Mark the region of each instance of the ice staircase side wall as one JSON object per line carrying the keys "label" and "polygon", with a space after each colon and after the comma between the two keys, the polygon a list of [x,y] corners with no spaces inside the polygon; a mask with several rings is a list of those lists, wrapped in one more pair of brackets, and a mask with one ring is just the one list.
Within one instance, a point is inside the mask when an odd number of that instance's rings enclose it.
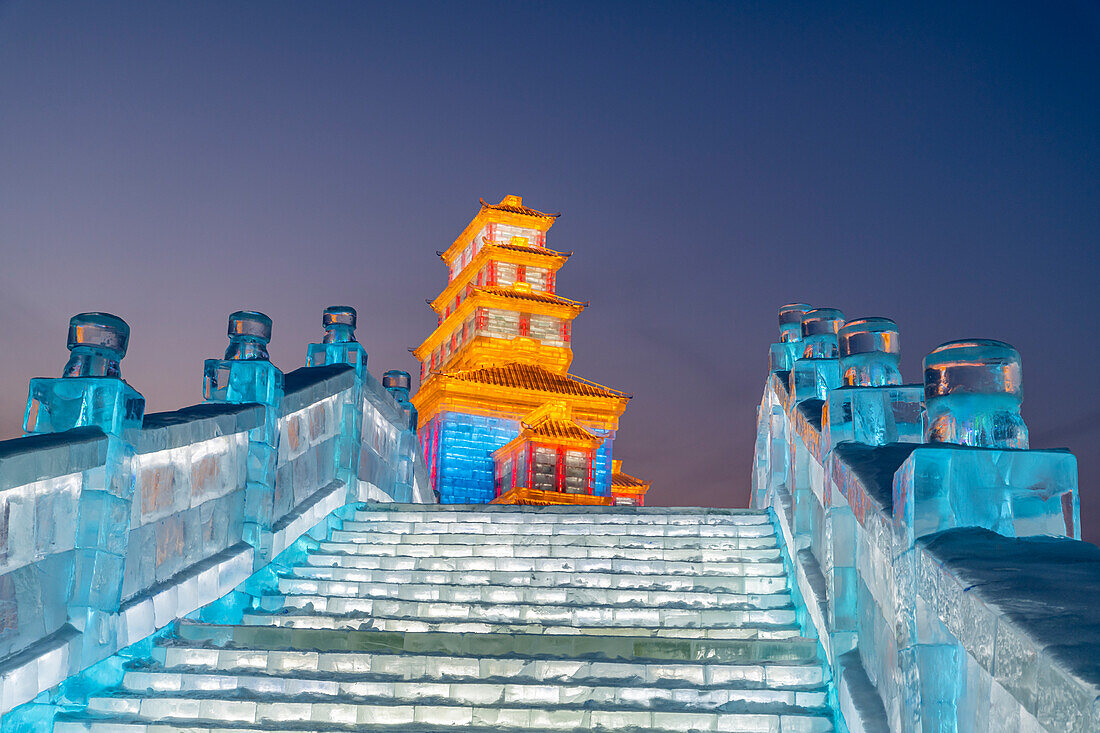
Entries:
{"label": "ice staircase side wall", "polygon": [[[244,530],[246,476],[250,469],[250,434],[263,426],[266,408],[257,404],[206,404],[145,416],[142,427],[124,436],[134,450],[129,526],[122,557],[122,592],[114,608],[95,629],[81,629],[70,607],[81,579],[74,574],[78,533],[101,533],[105,524],[126,521],[125,516],[79,517],[77,509],[82,491],[103,490],[113,440],[95,426],[0,442],[0,712],[7,711],[124,647],[228,593],[253,573],[257,555]],[[343,364],[299,369],[286,375],[286,390],[278,409],[279,448],[275,469],[271,559],[336,508],[352,501],[434,502],[408,418],[374,376]]]}
{"label": "ice staircase side wall", "polygon": [[1080,540],[1075,461],[1067,451],[1004,450],[912,442],[872,446],[851,441],[835,443],[822,399],[793,400],[788,371],[770,374],[759,410],[752,492],[753,506],[772,509],[793,561],[796,581],[833,669],[838,707],[850,731],[1100,731],[1100,608],[1100,548]]}

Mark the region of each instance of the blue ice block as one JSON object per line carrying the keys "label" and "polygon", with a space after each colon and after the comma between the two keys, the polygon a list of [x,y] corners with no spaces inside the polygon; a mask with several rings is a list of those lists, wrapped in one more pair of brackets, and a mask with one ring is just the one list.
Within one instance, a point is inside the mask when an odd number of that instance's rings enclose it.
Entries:
{"label": "blue ice block", "polygon": [[878,387],[858,387],[842,386],[829,391],[822,413],[823,449],[827,454],[838,442],[851,441],[872,445],[881,445],[900,442],[923,443],[923,385],[898,385]]}
{"label": "blue ice block", "polygon": [[794,365],[789,375],[789,388],[792,405],[810,399],[818,399],[825,400],[830,390],[840,386],[840,373],[839,360],[835,358],[803,358],[795,361]]}
{"label": "blue ice block", "polygon": [[1080,513],[1076,457],[1067,451],[978,448],[949,444],[924,445],[911,453],[895,474],[893,482],[893,512],[896,523],[902,528],[909,546],[919,537],[953,527],[981,527],[1009,537],[1040,535],[1080,537]]}

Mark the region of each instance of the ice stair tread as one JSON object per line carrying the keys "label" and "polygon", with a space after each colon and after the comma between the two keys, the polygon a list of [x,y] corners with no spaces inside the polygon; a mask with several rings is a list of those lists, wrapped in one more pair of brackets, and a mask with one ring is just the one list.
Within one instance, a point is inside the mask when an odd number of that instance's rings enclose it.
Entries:
{"label": "ice stair tread", "polygon": [[576,588],[517,586],[504,584],[478,585],[451,583],[418,583],[387,581],[363,581],[332,579],[304,576],[296,572],[279,578],[279,591],[286,595],[319,595],[366,599],[382,599],[427,602],[498,602],[508,598],[510,603],[552,603],[556,605],[588,605],[679,608],[745,610],[752,609],[780,609],[793,608],[789,592],[751,594],[692,590],[644,590],[609,588]]}

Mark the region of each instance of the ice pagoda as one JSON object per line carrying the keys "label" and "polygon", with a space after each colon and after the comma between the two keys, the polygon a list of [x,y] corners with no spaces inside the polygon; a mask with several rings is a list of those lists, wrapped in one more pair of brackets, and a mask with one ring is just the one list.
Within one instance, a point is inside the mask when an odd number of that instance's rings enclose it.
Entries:
{"label": "ice pagoda", "polygon": [[556,294],[556,274],[571,254],[546,248],[546,234],[558,216],[524,206],[521,196],[508,195],[496,206],[481,200],[481,209],[453,243],[439,255],[448,268],[448,284],[430,304],[438,318],[438,326],[413,353],[421,363],[421,387],[412,400],[419,413],[419,434],[433,487],[444,504],[642,504],[649,484],[624,474],[615,479],[612,462],[612,442],[630,395],[572,375],[571,323],[588,305]]}

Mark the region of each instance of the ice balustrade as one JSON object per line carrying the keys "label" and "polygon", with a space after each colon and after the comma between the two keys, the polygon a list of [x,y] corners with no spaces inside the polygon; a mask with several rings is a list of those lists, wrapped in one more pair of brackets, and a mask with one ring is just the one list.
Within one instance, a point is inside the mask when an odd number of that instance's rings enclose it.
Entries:
{"label": "ice balustrade", "polygon": [[325,339],[308,347],[307,366],[283,375],[266,357],[272,322],[261,313],[239,312],[229,317],[230,344],[223,359],[209,359],[204,366],[204,403],[169,412],[144,415],[144,398],[120,377],[130,331],[123,320],[109,314],[85,313],[71,318],[68,341],[71,355],[59,378],[31,379],[22,438],[0,442],[0,712],[6,712],[197,609],[256,584],[256,572],[340,507],[364,501],[434,502],[417,448],[415,416],[409,414],[407,373],[400,389],[387,391],[366,369],[367,354],[354,338],[355,309],[334,306],[324,312]]}
{"label": "ice balustrade", "polygon": [[[1026,426],[1021,417],[1021,364],[1019,354],[1004,342],[978,340],[948,342],[926,356],[923,385],[904,385],[897,370],[898,327],[887,319],[861,319],[837,329],[838,380],[821,390],[798,390],[792,373],[819,374],[822,351],[806,347],[790,368],[774,358],[759,411],[752,495],[753,506],[773,510],[804,611],[833,669],[835,703],[850,731],[1100,731],[1100,670],[1095,663],[1100,627],[1100,548],[1081,541],[1076,460],[1067,450],[1028,449]],[[802,338],[814,310],[803,314]],[[810,334],[832,330],[810,324]]]}

